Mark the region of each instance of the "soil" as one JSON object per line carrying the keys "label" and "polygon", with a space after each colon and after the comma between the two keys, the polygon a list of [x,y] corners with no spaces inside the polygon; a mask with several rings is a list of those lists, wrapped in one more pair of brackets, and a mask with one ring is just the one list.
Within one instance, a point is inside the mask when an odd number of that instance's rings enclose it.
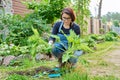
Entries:
{"label": "soil", "polygon": [[18,71],[4,72],[0,71],[0,80],[6,79],[5,78],[5,77],[12,74],[16,74],[30,76],[35,76],[37,73],[46,71],[46,72],[51,70],[51,68],[49,67],[43,66],[41,66],[39,67],[27,70],[22,71]]}
{"label": "soil", "polygon": [[45,66],[41,66],[30,70],[20,71],[15,71],[8,73],[11,74],[16,74],[29,76],[33,76],[39,73],[40,72],[42,72],[47,71],[45,72],[51,71],[51,68]]}

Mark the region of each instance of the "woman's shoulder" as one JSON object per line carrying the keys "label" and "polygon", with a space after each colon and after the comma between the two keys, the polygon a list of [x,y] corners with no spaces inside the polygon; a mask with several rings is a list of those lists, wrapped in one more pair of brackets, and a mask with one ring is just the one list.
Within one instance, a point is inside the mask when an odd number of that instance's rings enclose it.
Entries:
{"label": "woman's shoulder", "polygon": [[60,26],[62,22],[63,21],[56,21],[58,22],[54,23],[53,28],[55,30],[59,30]]}
{"label": "woman's shoulder", "polygon": [[62,22],[63,21],[58,21],[53,25],[56,26],[60,26],[60,25]]}
{"label": "woman's shoulder", "polygon": [[74,28],[78,28],[79,26],[77,23],[73,22],[72,25]]}

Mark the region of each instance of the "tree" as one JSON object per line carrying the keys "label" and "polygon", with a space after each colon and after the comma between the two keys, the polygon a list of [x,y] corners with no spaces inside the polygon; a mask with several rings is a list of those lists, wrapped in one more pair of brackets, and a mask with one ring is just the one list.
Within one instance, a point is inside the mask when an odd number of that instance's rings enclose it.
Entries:
{"label": "tree", "polygon": [[104,18],[107,22],[113,20],[111,21],[115,20],[118,20],[120,23],[120,13],[116,12],[108,12],[107,14],[102,16],[102,20]]}
{"label": "tree", "polygon": [[114,20],[113,23],[114,26],[119,27],[119,21],[118,20]]}
{"label": "tree", "polygon": [[102,18],[101,17],[101,13],[102,5],[102,0],[99,1],[98,10],[98,19]]}

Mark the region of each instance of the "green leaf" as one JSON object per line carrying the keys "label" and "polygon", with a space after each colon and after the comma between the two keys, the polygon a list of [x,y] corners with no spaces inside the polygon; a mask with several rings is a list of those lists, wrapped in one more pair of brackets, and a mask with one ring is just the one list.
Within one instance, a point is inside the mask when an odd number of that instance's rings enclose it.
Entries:
{"label": "green leaf", "polygon": [[62,58],[62,63],[67,62],[70,57],[71,56],[67,53],[63,55]]}

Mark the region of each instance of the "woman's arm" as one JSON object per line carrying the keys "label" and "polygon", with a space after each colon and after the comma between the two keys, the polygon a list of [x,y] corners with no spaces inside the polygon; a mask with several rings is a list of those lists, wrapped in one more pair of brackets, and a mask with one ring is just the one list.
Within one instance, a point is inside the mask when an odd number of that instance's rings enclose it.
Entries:
{"label": "woman's arm", "polygon": [[[55,23],[52,29],[52,33],[50,34],[54,35],[57,35],[58,33],[59,28],[60,24],[60,22],[56,22],[58,23]],[[55,41],[55,37],[54,39],[51,35],[49,39],[50,43],[56,42]]]}

